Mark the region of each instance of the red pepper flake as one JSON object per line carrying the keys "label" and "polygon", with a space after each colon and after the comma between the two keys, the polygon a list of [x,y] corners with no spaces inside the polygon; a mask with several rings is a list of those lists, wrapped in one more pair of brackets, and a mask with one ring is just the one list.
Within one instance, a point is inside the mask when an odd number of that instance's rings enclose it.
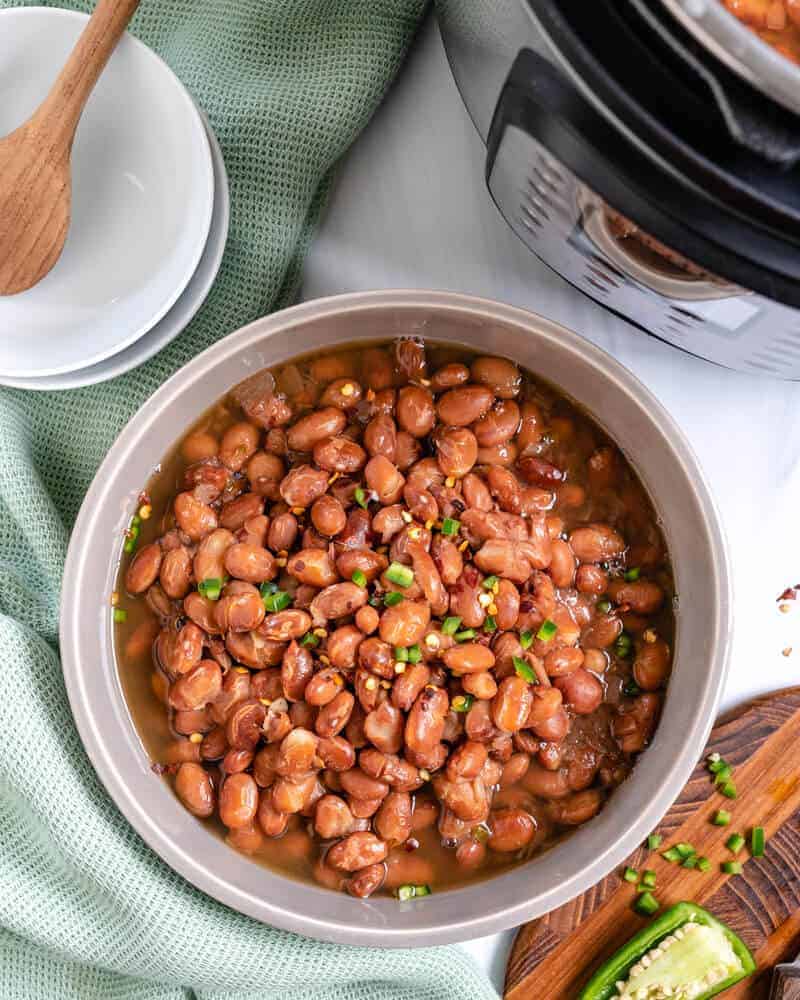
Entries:
{"label": "red pepper flake", "polygon": [[798,595],[798,590],[800,590],[800,584],[786,588],[782,594],[776,599],[776,603],[791,600],[796,600]]}

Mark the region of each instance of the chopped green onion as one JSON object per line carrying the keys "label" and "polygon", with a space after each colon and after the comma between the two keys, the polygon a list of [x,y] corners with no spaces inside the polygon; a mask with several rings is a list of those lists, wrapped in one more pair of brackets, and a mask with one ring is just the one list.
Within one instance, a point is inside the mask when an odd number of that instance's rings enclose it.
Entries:
{"label": "chopped green onion", "polygon": [[458,630],[461,623],[461,617],[452,616],[444,619],[441,629],[442,634],[447,635],[454,635]]}
{"label": "chopped green onion", "polygon": [[526,630],[521,633],[519,637],[521,646],[523,650],[528,650],[531,646],[533,642],[533,634],[530,630]]}
{"label": "chopped green onion", "polygon": [[113,621],[119,624],[124,623],[127,619],[127,610],[120,608],[115,608],[113,612]]}
{"label": "chopped green onion", "polygon": [[354,497],[358,505],[364,509],[368,508],[367,507],[367,499],[365,490],[360,486],[355,489],[354,493]]}
{"label": "chopped green onion", "polygon": [[735,785],[732,781],[728,781],[720,788],[720,792],[726,797],[730,799],[735,799],[739,796]]}
{"label": "chopped green onion", "polygon": [[614,650],[617,656],[621,658],[626,658],[630,655],[632,647],[632,641],[630,636],[623,631],[614,644]]}
{"label": "chopped green onion", "polygon": [[682,860],[682,856],[678,850],[674,847],[669,848],[669,849],[662,853],[662,857],[669,862],[676,862]]}
{"label": "chopped green onion", "polygon": [[722,759],[720,752],[713,752],[707,756],[707,761],[708,765],[710,765],[718,762]]}
{"label": "chopped green onion", "polygon": [[407,648],[407,662],[414,664],[418,663],[422,658],[422,652],[420,647],[417,643]]}
{"label": "chopped green onion", "polygon": [[389,566],[385,574],[387,579],[391,582],[405,589],[409,587],[414,581],[414,574],[410,567],[394,561]]}
{"label": "chopped green onion", "polygon": [[262,599],[274,593],[278,590],[278,586],[275,582],[269,581],[261,584],[260,588],[259,588]]}
{"label": "chopped green onion", "polygon": [[726,848],[734,854],[738,854],[745,845],[745,837],[738,833],[737,834],[733,834],[726,840]]}
{"label": "chopped green onion", "polygon": [[697,869],[702,872],[706,872],[710,870],[711,866],[711,863],[707,857],[703,856],[697,858]]}
{"label": "chopped green onion", "polygon": [[682,863],[681,867],[688,869],[692,869],[696,868],[698,859],[696,855],[692,855],[685,859]]}
{"label": "chopped green onion", "polygon": [[307,647],[315,647],[320,643],[320,638],[312,632],[308,632],[302,637],[300,645]]}
{"label": "chopped green onion", "polygon": [[624,869],[623,876],[624,880],[630,883],[637,883],[639,876],[637,870],[629,866]]}
{"label": "chopped green onion", "polygon": [[635,697],[641,693],[641,689],[632,678],[628,678],[622,685],[622,694],[628,697]]}
{"label": "chopped green onion", "polygon": [[607,614],[611,609],[611,603],[608,599],[604,599],[596,602],[596,610],[602,614]]}
{"label": "chopped green onion", "polygon": [[488,577],[483,580],[482,585],[484,589],[490,590],[497,584],[499,584],[499,578],[493,575]]}
{"label": "chopped green onion", "polygon": [[638,580],[640,576],[640,567],[633,567],[624,573],[624,577],[625,581],[630,582],[634,582]]}
{"label": "chopped green onion", "polygon": [[357,569],[351,574],[351,581],[361,588],[366,588],[367,584],[367,578],[364,572]]}
{"label": "chopped green onion", "polygon": [[743,867],[742,863],[735,861],[725,861],[721,867],[723,872],[730,875],[738,875],[742,873]]}
{"label": "chopped green onion", "polygon": [[731,766],[726,763],[720,766],[713,772],[715,776],[714,781],[714,785],[722,785],[731,779],[733,772]]}
{"label": "chopped green onion", "polygon": [[371,607],[378,608],[382,605],[382,601],[379,595],[374,595],[369,599],[368,603]]}
{"label": "chopped green onion", "polygon": [[292,603],[292,596],[287,592],[280,590],[264,598],[263,602],[266,610],[270,612],[278,612],[284,610]]}
{"label": "chopped green onion", "polygon": [[390,607],[395,606],[404,600],[403,595],[397,592],[387,592],[384,597],[383,602],[386,607]]}
{"label": "chopped green onion", "polygon": [[556,635],[558,628],[556,624],[549,619],[545,619],[536,634],[537,639],[544,641],[549,641]]}
{"label": "chopped green onion", "polygon": [[649,889],[653,889],[656,884],[656,873],[652,870],[648,869],[643,872],[641,882],[643,886]]}
{"label": "chopped green onion", "polygon": [[474,638],[477,634],[475,629],[470,628],[457,632],[454,636],[455,641],[459,643],[467,641]]}
{"label": "chopped green onion", "polygon": [[455,711],[461,713],[465,713],[469,711],[473,705],[474,699],[472,695],[458,695],[451,701],[451,708]]}
{"label": "chopped green onion", "polygon": [[513,655],[512,660],[515,671],[518,675],[530,684],[537,684],[537,679],[534,671],[527,661]]}
{"label": "chopped green onion", "polygon": [[428,885],[419,885],[407,884],[399,887],[397,891],[397,898],[401,901],[407,901],[414,898],[418,898],[430,895],[432,891]]}
{"label": "chopped green onion", "polygon": [[636,900],[634,904],[634,909],[640,914],[644,916],[651,916],[657,912],[659,908],[659,904],[655,896],[649,891],[641,894]]}
{"label": "chopped green onion", "polygon": [[197,588],[199,593],[204,597],[213,601],[218,600],[220,596],[222,587],[222,581],[218,578],[209,578],[198,583]]}
{"label": "chopped green onion", "polygon": [[456,535],[460,528],[460,521],[449,517],[443,519],[442,523],[441,532],[443,535],[450,536]]}
{"label": "chopped green onion", "polygon": [[752,827],[750,838],[750,849],[752,857],[763,857],[765,849],[765,834],[764,827]]}
{"label": "chopped green onion", "polygon": [[663,839],[661,835],[657,834],[650,834],[647,839],[647,848],[652,851],[657,850],[661,845]]}
{"label": "chopped green onion", "polygon": [[403,662],[408,662],[409,656],[408,649],[403,647],[394,647],[394,657],[396,661]]}
{"label": "chopped green onion", "polygon": [[712,819],[713,825],[723,827],[729,825],[731,821],[731,813],[725,810],[718,810]]}
{"label": "chopped green onion", "polygon": [[719,772],[724,768],[729,767],[726,761],[717,753],[710,755],[707,759],[707,767],[710,772],[715,774]]}
{"label": "chopped green onion", "polygon": [[488,830],[485,827],[479,826],[472,829],[472,837],[482,843],[484,843],[488,841],[490,835]]}
{"label": "chopped green onion", "polygon": [[696,854],[695,848],[689,843],[685,842],[682,842],[675,845],[675,848],[683,860]]}
{"label": "chopped green onion", "polygon": [[141,518],[138,514],[134,514],[131,519],[131,527],[138,527],[141,523]]}
{"label": "chopped green onion", "polygon": [[497,623],[495,617],[490,615],[486,618],[482,629],[486,632],[493,632],[497,630]]}

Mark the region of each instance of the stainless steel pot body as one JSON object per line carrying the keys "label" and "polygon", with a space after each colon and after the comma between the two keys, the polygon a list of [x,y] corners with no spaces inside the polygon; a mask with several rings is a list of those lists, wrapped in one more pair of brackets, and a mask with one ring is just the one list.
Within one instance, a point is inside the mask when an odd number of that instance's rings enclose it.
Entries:
{"label": "stainless steel pot body", "polygon": [[[554,151],[553,138],[563,127],[549,111],[539,82],[554,86],[563,78],[647,159],[659,157],[603,105],[560,52],[536,14],[536,5],[524,0],[436,0],[441,30],[453,74],[474,124],[489,148],[486,179],[490,194],[509,225],[532,252],[580,290],[649,333],[685,351],[728,368],[789,379],[800,379],[800,311],[726,279],[724,274],[711,275],[667,249],[667,257],[654,254],[635,240],[618,240],[608,217],[620,208],[609,194],[592,189],[585,178]],[[696,3],[664,0],[665,5],[678,8],[695,30],[710,33],[721,25],[739,40],[738,52],[756,53],[783,80],[785,73],[800,80],[800,72],[741,25],[715,0],[700,0]],[[514,114],[506,114],[501,99],[511,74],[529,78],[534,114],[524,121]],[[701,7],[706,15],[698,20],[690,12]],[[763,66],[760,79],[768,86]]]}
{"label": "stainless steel pot body", "polygon": [[[652,395],[611,357],[570,331],[533,314],[495,303],[452,294],[408,291],[358,294],[316,301],[265,318],[224,339],[192,361],[161,387],[131,420],[98,471],[74,526],[65,569],[61,616],[61,653],[69,698],[82,741],[109,794],[142,838],[174,869],[203,891],[241,912],[278,927],[335,942],[386,947],[426,946],[476,937],[511,927],[568,901],[607,874],[652,830],[684,785],[705,743],[725,675],[731,608],[729,569],[717,514],[701,472],[679,429]],[[602,814],[550,851],[507,875],[405,904],[386,897],[363,901],[290,880],[235,853],[183,808],[163,781],[154,775],[127,708],[115,661],[110,603],[125,528],[136,509],[138,493],[162,457],[207,407],[250,373],[310,351],[328,351],[341,344],[414,334],[505,355],[554,383],[589,410],[632,462],[655,502],[674,564],[679,600],[674,672],[658,734]]]}

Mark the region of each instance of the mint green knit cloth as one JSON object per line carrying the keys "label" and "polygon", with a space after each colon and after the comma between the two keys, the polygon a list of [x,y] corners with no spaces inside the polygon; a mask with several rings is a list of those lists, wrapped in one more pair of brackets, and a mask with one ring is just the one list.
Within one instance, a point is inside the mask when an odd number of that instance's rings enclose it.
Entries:
{"label": "mint green knit cloth", "polygon": [[331,946],[265,927],[222,906],[191,887],[147,849],[107,797],[82,748],[69,711],[57,652],[58,606],[62,570],[70,529],[95,470],[129,416],[171,373],[216,339],[288,301],[295,290],[302,256],[324,200],[326,184],[338,160],[372,114],[400,64],[423,12],[424,0],[144,0],[131,30],[165,58],[209,116],[223,149],[231,183],[232,224],[222,270],[206,304],[182,336],[143,367],[106,384],[66,393],[30,393],[0,388],[0,1000],[169,1000],[188,997],[293,1000],[486,1000],[496,994],[457,947],[396,952]]}

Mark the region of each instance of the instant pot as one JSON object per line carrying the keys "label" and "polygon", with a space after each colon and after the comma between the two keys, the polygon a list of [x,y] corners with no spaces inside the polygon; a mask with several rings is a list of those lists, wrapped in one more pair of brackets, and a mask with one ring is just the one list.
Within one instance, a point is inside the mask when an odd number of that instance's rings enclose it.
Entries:
{"label": "instant pot", "polygon": [[500,211],[523,242],[547,264],[582,291],[651,334],[699,357],[743,372],[800,379],[800,69],[732,16],[719,0],[438,0],[439,21],[448,57],[460,92],[486,147],[486,184]]}

